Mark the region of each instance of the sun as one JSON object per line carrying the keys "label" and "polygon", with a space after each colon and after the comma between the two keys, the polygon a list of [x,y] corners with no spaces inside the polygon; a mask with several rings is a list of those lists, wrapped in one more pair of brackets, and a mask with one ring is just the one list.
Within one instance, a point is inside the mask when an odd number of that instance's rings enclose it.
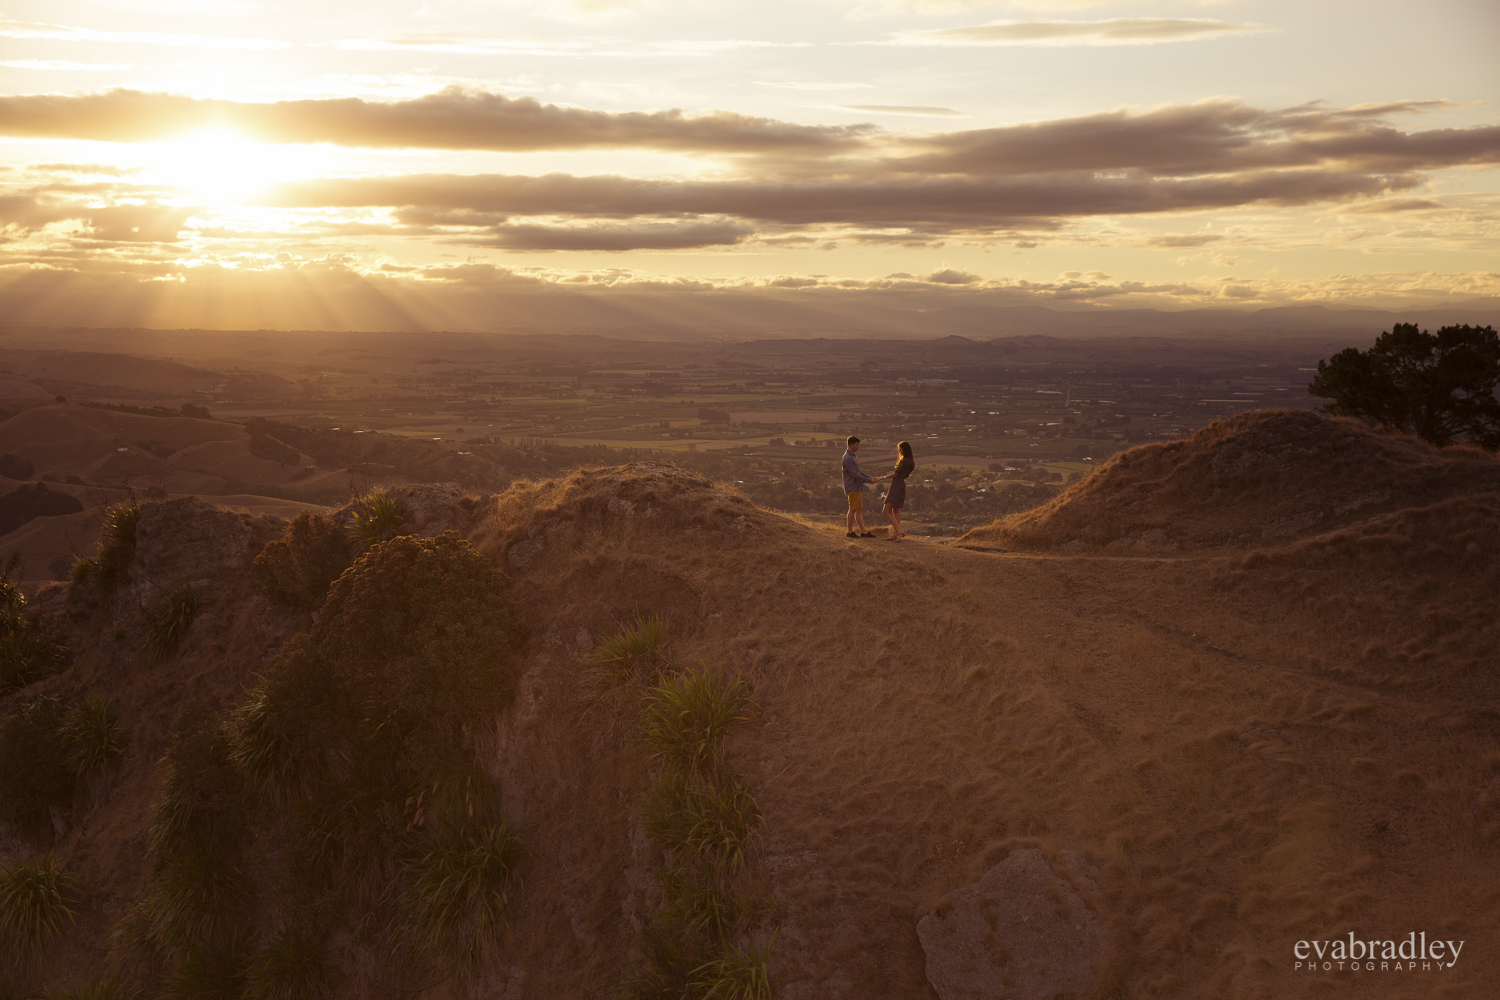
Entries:
{"label": "sun", "polygon": [[319,147],[261,143],[229,130],[207,130],[176,141],[154,144],[146,156],[148,173],[154,179],[177,188],[184,196],[219,206],[230,206],[252,202],[274,184],[316,174],[327,155]]}

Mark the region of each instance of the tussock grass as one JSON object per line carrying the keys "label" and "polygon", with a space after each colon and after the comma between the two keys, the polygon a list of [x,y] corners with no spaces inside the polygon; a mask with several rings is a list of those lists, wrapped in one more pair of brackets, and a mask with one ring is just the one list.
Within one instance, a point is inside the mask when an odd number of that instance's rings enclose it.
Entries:
{"label": "tussock grass", "polygon": [[179,731],[162,762],[163,790],[153,809],[147,849],[151,872],[148,893],[130,922],[128,937],[135,946],[167,962],[164,997],[237,996],[248,955],[249,924],[253,915],[251,887],[244,871],[249,818],[242,780],[230,762],[227,735],[212,717],[190,718]]}
{"label": "tussock grass", "polygon": [[38,629],[25,614],[26,598],[8,576],[0,575],[0,695],[48,676],[61,667],[67,657],[67,651],[56,639]]}
{"label": "tussock grass", "polygon": [[142,994],[141,989],[113,975],[104,975],[77,985],[45,990],[37,995],[37,1000],[139,1000]]}
{"label": "tussock grass", "polygon": [[160,1000],[241,1000],[245,986],[246,947],[243,939],[238,939],[190,950],[175,965],[163,980]]}
{"label": "tussock grass", "polygon": [[196,619],[201,609],[200,601],[190,586],[182,586],[148,609],[144,645],[145,651],[154,662],[162,662],[174,655]]}
{"label": "tussock grass", "polygon": [[738,872],[746,868],[746,846],[763,823],[758,803],[737,775],[721,775],[695,781],[679,773],[669,773],[655,783],[649,796],[644,815],[644,829],[654,842],[686,858],[705,861],[718,871]]}
{"label": "tussock grass", "polygon": [[68,715],[65,704],[56,697],[41,697],[20,703],[10,714],[0,719],[0,818],[32,836],[50,836],[49,810],[69,801],[75,788],[75,778],[70,759],[70,746],[63,732]]}
{"label": "tussock grass", "polygon": [[348,528],[360,548],[367,548],[392,539],[406,533],[409,520],[409,513],[403,500],[382,489],[376,489],[366,494],[357,501],[362,508],[353,512]]}
{"label": "tussock grass", "polygon": [[667,635],[667,624],[659,614],[639,614],[630,625],[622,627],[597,645],[592,655],[592,660],[602,675],[614,683],[624,683],[635,680],[652,680],[658,675],[663,653],[662,647]]}
{"label": "tussock grass", "polygon": [[245,973],[243,1000],[317,1000],[328,995],[336,979],[336,970],[330,961],[322,936],[301,929],[283,928],[256,952]]}
{"label": "tussock grass", "polygon": [[105,770],[126,749],[122,729],[115,720],[109,704],[103,699],[96,696],[88,699],[73,712],[63,727],[63,735],[69,745],[69,765],[75,776],[82,778]]}
{"label": "tussock grass", "polygon": [[704,1000],[770,1000],[772,993],[768,970],[770,952],[776,936],[774,932],[765,943],[757,948],[753,943],[743,948],[731,945],[717,958],[694,971],[693,987]]}
{"label": "tussock grass", "polygon": [[747,719],[752,707],[743,678],[708,669],[690,669],[661,681],[649,690],[641,728],[642,744],[655,762],[688,774],[711,773],[722,765],[723,744],[734,725]]}
{"label": "tussock grass", "polygon": [[[645,692],[638,739],[658,769],[643,809],[642,828],[653,845],[662,852],[663,862],[656,871],[662,892],[662,909],[649,920],[637,943],[647,966],[626,986],[626,996],[634,1000],[703,1000],[710,997],[769,999],[770,989],[766,967],[771,941],[758,950],[739,946],[771,911],[741,899],[751,845],[763,824],[761,809],[744,781],[724,760],[725,743],[733,728],[748,718],[753,707],[743,677],[718,670],[689,669],[660,679]],[[665,626],[653,629],[653,653],[665,636]],[[613,648],[623,647],[633,636],[625,631]]]}
{"label": "tussock grass", "polygon": [[81,896],[79,881],[49,854],[37,863],[13,858],[0,867],[0,942],[23,958],[34,955],[64,933],[76,921],[77,913],[73,908]]}
{"label": "tussock grass", "polygon": [[106,596],[112,595],[120,586],[129,581],[129,567],[134,559],[137,529],[142,509],[137,502],[127,502],[106,508],[101,526],[98,552],[87,575],[90,581]]}
{"label": "tussock grass", "polygon": [[507,902],[506,888],[515,867],[528,853],[523,841],[506,823],[449,825],[433,840],[429,849],[408,867],[411,900],[408,919],[412,933],[431,953],[455,955],[463,965],[472,968],[481,958],[485,941],[492,940],[501,925]]}

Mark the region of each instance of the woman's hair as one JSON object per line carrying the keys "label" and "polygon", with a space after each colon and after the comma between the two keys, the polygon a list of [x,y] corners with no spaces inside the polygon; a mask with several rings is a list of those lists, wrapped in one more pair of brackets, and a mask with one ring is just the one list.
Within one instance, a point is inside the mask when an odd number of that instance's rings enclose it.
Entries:
{"label": "woman's hair", "polygon": [[912,447],[909,441],[901,441],[897,446],[902,456],[905,458],[914,460]]}

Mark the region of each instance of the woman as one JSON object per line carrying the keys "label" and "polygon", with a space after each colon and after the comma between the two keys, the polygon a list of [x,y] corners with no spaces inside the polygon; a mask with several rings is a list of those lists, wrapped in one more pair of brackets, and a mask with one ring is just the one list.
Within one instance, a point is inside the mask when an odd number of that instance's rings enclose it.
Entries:
{"label": "woman", "polygon": [[906,502],[906,480],[914,470],[915,466],[911,443],[902,440],[897,446],[898,461],[892,473],[880,478],[890,478],[892,482],[886,498],[883,511],[891,523],[890,534],[887,540],[896,541],[906,536],[901,529],[900,513]]}

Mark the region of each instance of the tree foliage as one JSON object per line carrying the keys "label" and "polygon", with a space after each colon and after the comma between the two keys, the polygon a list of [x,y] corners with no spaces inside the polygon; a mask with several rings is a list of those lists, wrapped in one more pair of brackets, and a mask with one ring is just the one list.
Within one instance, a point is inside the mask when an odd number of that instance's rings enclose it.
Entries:
{"label": "tree foliage", "polygon": [[1500,402],[1493,393],[1500,380],[1500,339],[1492,327],[1446,326],[1433,335],[1414,324],[1397,324],[1365,352],[1350,347],[1319,363],[1317,375],[1309,385],[1309,393],[1333,400],[1322,408],[1332,414],[1356,417],[1389,428],[1409,432],[1438,447],[1466,440],[1493,450],[1500,447]]}

